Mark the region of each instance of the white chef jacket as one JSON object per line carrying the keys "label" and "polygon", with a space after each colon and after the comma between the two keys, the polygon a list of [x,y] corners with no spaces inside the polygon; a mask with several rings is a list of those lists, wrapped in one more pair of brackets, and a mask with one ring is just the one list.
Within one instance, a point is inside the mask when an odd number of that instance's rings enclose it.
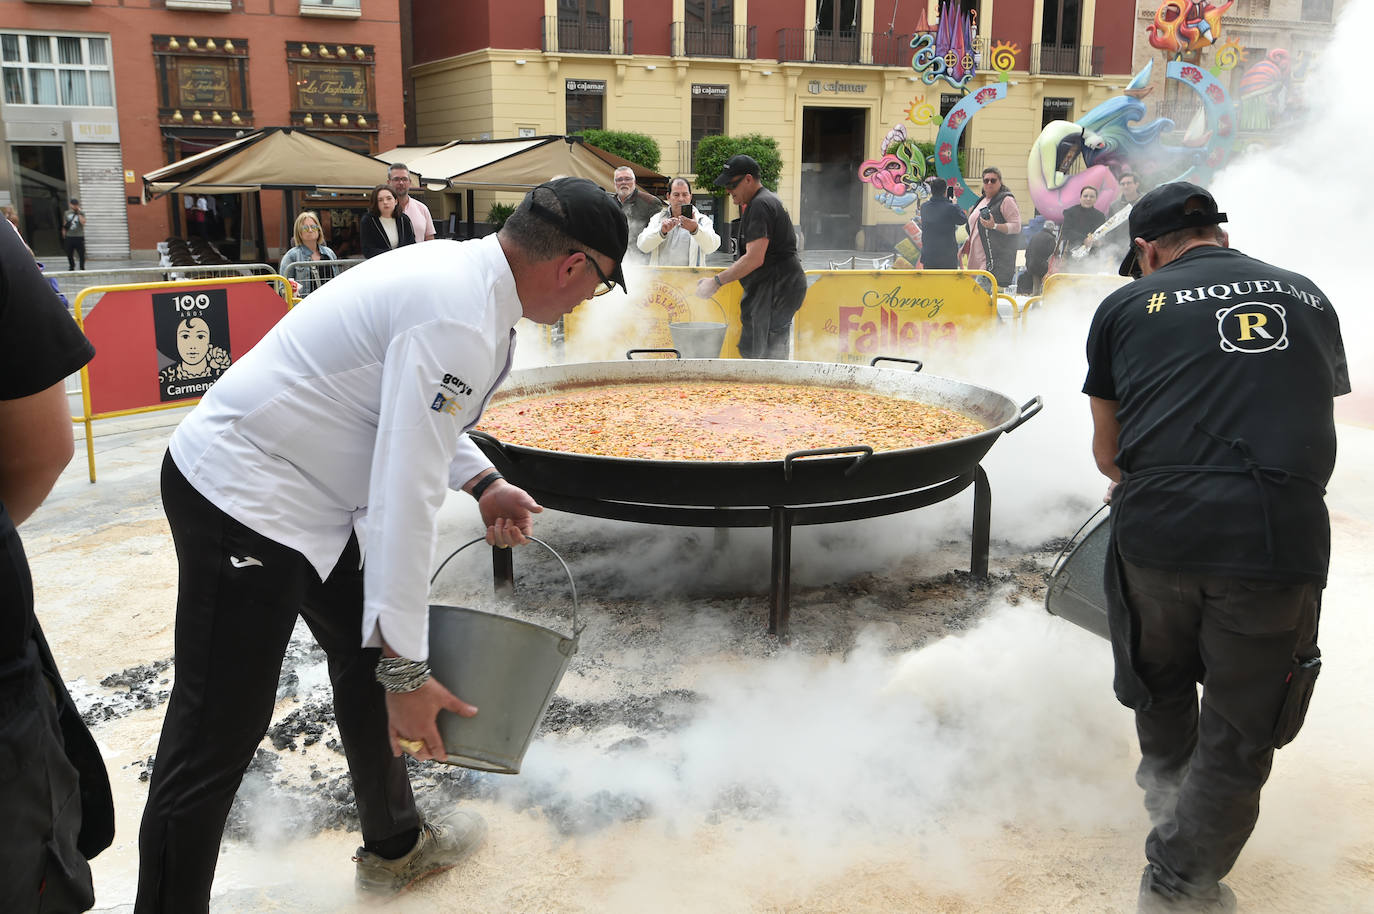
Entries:
{"label": "white chef jacket", "polygon": [[478,240],[405,246],[348,270],[295,307],[216,382],[171,437],[170,456],[193,487],[217,507],[256,532],[303,553],[323,580],[331,573],[356,525],[365,550],[362,644],[379,647],[381,635],[399,655],[418,660],[428,657],[428,579],[436,543],[437,514],[447,487],[457,488],[491,465],[465,433],[476,423],[492,391],[508,373],[514,348],[514,324],[523,316],[514,277],[495,235]]}

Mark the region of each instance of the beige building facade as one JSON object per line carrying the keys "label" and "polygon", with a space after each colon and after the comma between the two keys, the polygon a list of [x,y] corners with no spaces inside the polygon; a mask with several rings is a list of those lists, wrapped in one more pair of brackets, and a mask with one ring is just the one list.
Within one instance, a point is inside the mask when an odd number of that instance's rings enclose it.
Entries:
{"label": "beige building facade", "polygon": [[[1145,61],[1156,59],[1155,81],[1163,81],[1162,53],[1149,45],[1146,33],[1158,7],[1133,0],[1083,0],[1076,18],[1066,20],[1064,0],[964,0],[963,8],[976,14],[977,75],[961,90],[939,79],[928,85],[911,65],[911,39],[936,19],[936,3],[901,9],[855,0],[851,32],[823,19],[834,5],[823,0],[740,0],[727,4],[729,20],[701,24],[690,0],[506,0],[505,17],[530,13],[533,32],[499,24],[495,13],[462,47],[449,48],[438,38],[419,45],[410,76],[416,143],[568,133],[589,125],[650,135],[661,148],[660,172],[694,177],[691,151],[702,132],[776,137],[784,163],[778,192],[811,248],[887,249],[915,208],[900,213],[876,201],[874,188],[858,181],[861,162],[881,157],[884,138],[898,124],[917,142],[934,142],[938,125],[919,122],[922,106],[939,115],[968,93],[1005,80],[1007,96],[980,110],[968,123],[963,140],[970,188],[983,165],[998,165],[1029,216],[1026,158],[1031,144],[1049,120],[1072,120],[1122,91]],[[1341,4],[1323,15],[1313,7],[1333,0],[1241,0],[1223,17],[1224,35],[1267,50],[1287,35],[1299,49],[1320,47]],[[478,195],[476,210],[479,219],[496,195]],[[992,59],[1013,61],[1004,74],[989,69]]]}

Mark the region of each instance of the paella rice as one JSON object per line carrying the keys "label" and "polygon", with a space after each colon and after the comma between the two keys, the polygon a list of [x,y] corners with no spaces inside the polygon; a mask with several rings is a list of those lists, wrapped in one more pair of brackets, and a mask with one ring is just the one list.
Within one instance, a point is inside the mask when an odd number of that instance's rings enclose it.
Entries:
{"label": "paella rice", "polygon": [[567,389],[547,394],[500,400],[490,405],[477,427],[509,444],[587,455],[662,460],[741,461],[776,460],[796,450],[867,444],[876,451],[902,449],[970,436],[986,430],[982,422],[951,409],[863,391],[778,383],[689,383],[635,383]]}

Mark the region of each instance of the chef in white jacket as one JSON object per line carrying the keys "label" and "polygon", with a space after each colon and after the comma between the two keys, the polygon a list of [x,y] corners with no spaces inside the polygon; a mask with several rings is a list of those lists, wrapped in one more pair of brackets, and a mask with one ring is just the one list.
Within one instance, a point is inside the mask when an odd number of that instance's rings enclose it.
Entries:
{"label": "chef in white jacket", "polygon": [[710,217],[693,209],[690,185],[685,178],[677,177],[671,181],[667,208],[653,216],[635,240],[637,247],[649,256],[649,264],[657,266],[703,266],[705,255],[715,252],[720,247],[720,239],[715,231]]}
{"label": "chef in white jacket", "polygon": [[328,656],[338,726],[352,776],[364,842],[356,857],[358,889],[384,896],[451,865],[482,842],[486,825],[473,813],[461,813],[444,825],[425,821],[415,808],[401,749],[423,759],[446,757],[434,719],[442,708],[470,717],[479,712],[428,674],[428,577],[436,543],[437,513],[450,487],[476,496],[490,544],[524,545],[540,507],[525,491],[503,480],[467,435],[510,367],[519,318],[551,324],[586,299],[625,284],[620,265],[628,243],[627,223],[610,196],[586,179],[561,178],[533,189],[497,235],[462,243],[445,240],[402,248],[349,270],[292,310],[218,380],[173,434],[163,468],[162,495],[179,562],[175,681],[164,721],[140,835],[139,912],[206,912],[224,823],[240,780],[270,722],[284,651],[299,614]]}

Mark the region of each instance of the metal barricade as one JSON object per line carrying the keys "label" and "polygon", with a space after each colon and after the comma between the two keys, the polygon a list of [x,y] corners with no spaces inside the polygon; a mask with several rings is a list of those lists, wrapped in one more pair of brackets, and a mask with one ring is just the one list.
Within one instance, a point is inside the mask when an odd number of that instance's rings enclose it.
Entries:
{"label": "metal barricade", "polygon": [[339,274],[356,265],[362,263],[364,259],[336,259],[332,260],[304,261],[287,264],[282,274],[295,283],[294,298],[298,300],[305,297]]}
{"label": "metal barricade", "polygon": [[[44,275],[56,281],[59,289],[70,304],[87,287],[198,279],[220,278],[251,275],[269,275],[277,273],[277,269],[269,264],[253,263],[249,264],[231,264],[172,266],[146,266],[76,271],[45,271]],[[87,310],[97,304],[98,300],[87,305]]]}

